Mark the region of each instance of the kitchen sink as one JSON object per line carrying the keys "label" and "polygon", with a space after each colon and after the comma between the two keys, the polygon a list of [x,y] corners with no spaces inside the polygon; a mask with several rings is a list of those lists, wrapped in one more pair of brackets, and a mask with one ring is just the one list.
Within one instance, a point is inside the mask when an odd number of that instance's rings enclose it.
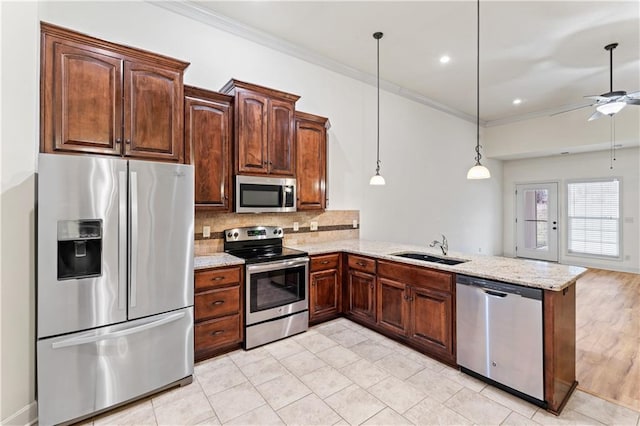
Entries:
{"label": "kitchen sink", "polygon": [[407,258],[448,265],[455,265],[467,262],[467,260],[462,260],[447,258],[440,257],[418,252],[404,252],[400,253],[395,253],[391,255]]}

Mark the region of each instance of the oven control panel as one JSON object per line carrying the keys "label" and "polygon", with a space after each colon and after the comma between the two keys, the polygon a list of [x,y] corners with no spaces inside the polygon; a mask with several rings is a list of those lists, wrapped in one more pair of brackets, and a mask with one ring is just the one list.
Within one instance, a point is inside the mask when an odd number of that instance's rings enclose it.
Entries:
{"label": "oven control panel", "polygon": [[282,227],[262,226],[257,226],[253,227],[245,227],[229,229],[224,231],[225,241],[229,242],[236,241],[247,241],[267,239],[280,238],[284,238],[284,232]]}

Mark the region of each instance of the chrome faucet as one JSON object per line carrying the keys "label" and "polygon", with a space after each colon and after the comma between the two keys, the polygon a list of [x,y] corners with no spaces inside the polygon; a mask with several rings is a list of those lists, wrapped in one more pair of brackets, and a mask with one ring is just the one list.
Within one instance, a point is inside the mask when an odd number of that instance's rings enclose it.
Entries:
{"label": "chrome faucet", "polygon": [[428,246],[430,247],[434,247],[439,246],[442,251],[443,255],[447,256],[448,248],[448,242],[444,234],[442,234],[442,242],[435,240]]}

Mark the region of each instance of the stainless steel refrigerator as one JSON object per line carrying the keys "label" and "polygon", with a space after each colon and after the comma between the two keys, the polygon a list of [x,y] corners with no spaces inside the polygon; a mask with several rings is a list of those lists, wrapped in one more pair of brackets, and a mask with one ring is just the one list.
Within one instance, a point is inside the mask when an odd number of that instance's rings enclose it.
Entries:
{"label": "stainless steel refrigerator", "polygon": [[194,177],[193,166],[98,157],[40,154],[38,158],[37,241],[37,392],[39,424],[46,425],[78,419],[174,384],[190,382],[193,374],[193,279]]}

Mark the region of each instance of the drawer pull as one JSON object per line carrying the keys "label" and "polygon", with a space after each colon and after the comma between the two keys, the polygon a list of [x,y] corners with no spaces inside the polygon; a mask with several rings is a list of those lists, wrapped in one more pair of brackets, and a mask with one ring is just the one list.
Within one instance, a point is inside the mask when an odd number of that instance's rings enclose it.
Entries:
{"label": "drawer pull", "polygon": [[224,279],[224,276],[220,276],[212,278],[211,277],[211,281],[219,281]]}
{"label": "drawer pull", "polygon": [[211,332],[212,337],[213,336],[217,336],[224,333],[226,331],[224,330],[216,330],[218,331]]}
{"label": "drawer pull", "polygon": [[367,265],[365,262],[356,262],[356,264],[363,267]]}
{"label": "drawer pull", "polygon": [[221,305],[225,303],[225,301],[223,300],[218,300],[213,302],[212,301],[211,305]]}
{"label": "drawer pull", "polygon": [[331,261],[326,260],[321,262],[320,263],[324,265],[331,263],[329,262]]}

